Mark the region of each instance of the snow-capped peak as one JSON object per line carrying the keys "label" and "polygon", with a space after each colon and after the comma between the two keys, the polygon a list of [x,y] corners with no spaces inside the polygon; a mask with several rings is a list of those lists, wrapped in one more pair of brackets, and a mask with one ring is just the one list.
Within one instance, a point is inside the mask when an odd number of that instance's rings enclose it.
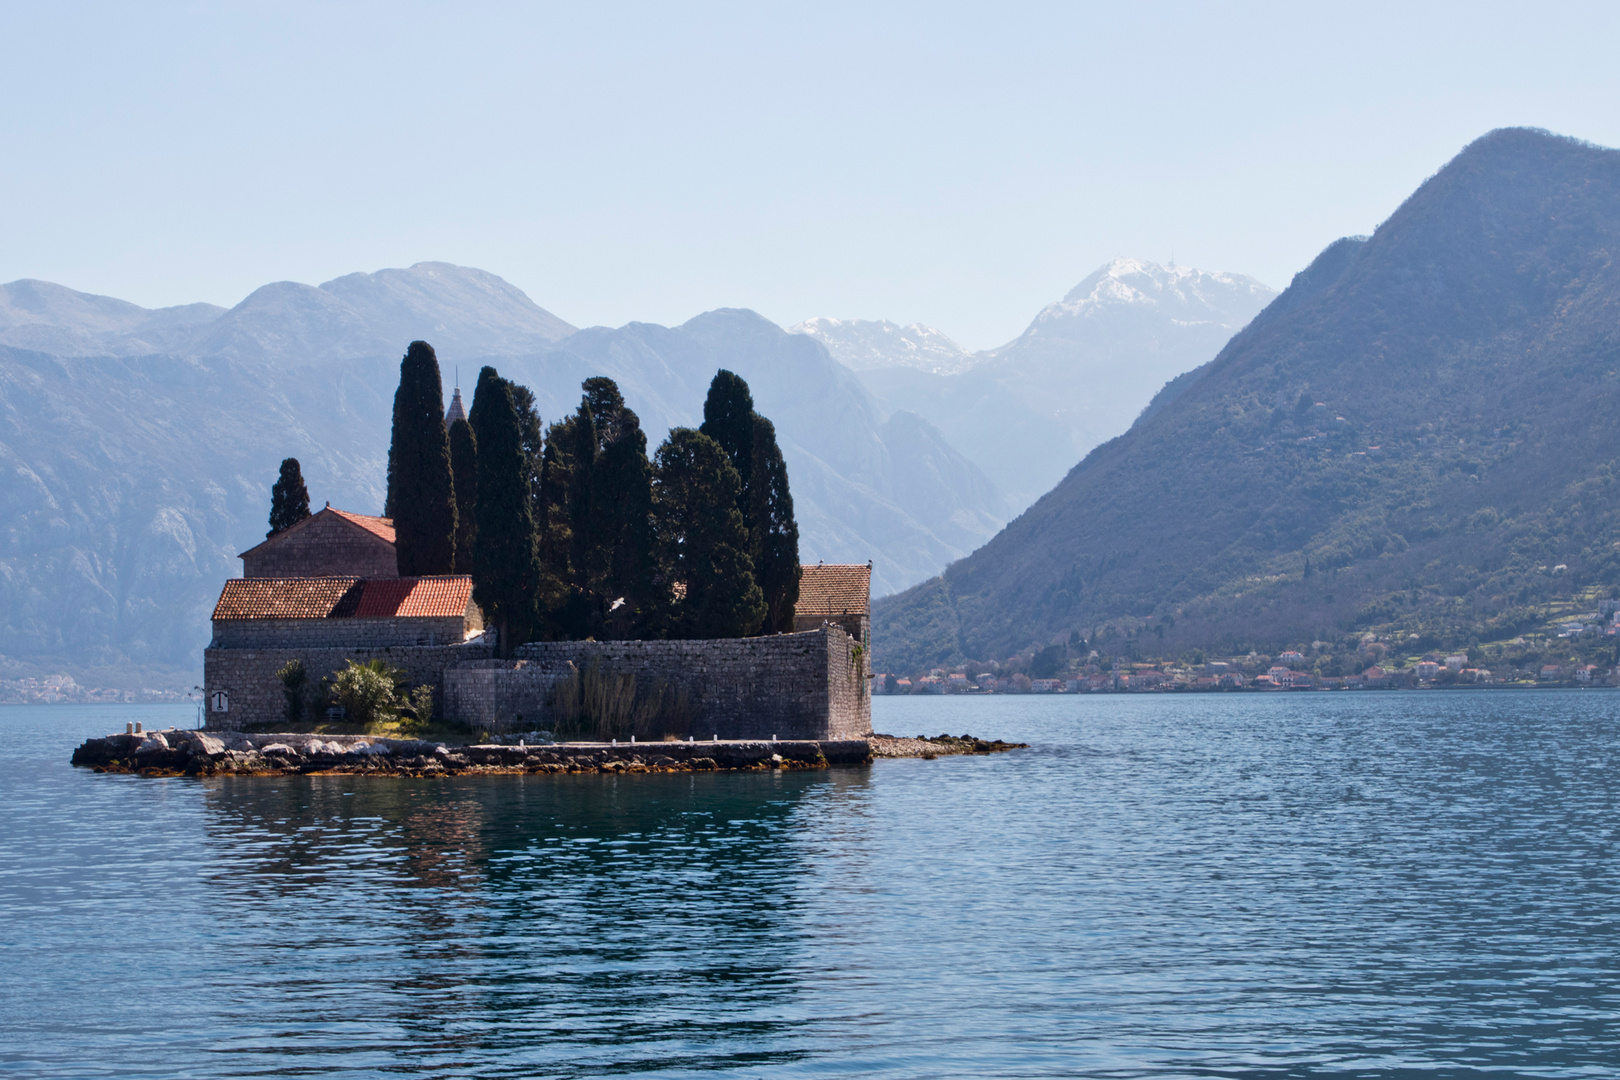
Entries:
{"label": "snow-capped peak", "polygon": [[815,317],[788,328],[790,332],[804,334],[822,342],[834,359],[856,371],[898,367],[912,368],[936,374],[956,374],[973,365],[974,357],[940,331],[917,323],[902,326],[885,320],[844,320],[828,317]]}

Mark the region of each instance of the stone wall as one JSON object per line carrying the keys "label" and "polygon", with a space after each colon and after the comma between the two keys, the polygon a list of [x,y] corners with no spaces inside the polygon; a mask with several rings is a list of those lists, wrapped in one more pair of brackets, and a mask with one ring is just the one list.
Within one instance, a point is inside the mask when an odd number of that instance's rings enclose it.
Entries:
{"label": "stone wall", "polygon": [[700,739],[859,739],[871,734],[871,706],[865,661],[856,641],[835,626],[808,632],[746,639],[687,641],[549,642],[519,646],[514,659],[464,663],[445,673],[446,717],[491,731],[551,728],[553,720],[549,699],[556,683],[595,665],[602,675],[634,675],[638,694],[655,689],[680,697],[686,707],[690,733]]}
{"label": "stone wall", "polygon": [[295,531],[244,554],[244,577],[291,577],[352,576],[366,578],[395,578],[399,576],[395,549],[392,544],[333,513],[309,522]]}
{"label": "stone wall", "polygon": [[275,619],[219,619],[214,621],[212,647],[228,649],[308,648],[375,648],[456,644],[462,643],[467,620],[461,617],[439,618],[375,618]]}
{"label": "stone wall", "polygon": [[[437,700],[445,701],[445,670],[460,662],[489,659],[494,651],[484,638],[453,645],[367,648],[351,646],[331,647],[270,647],[258,649],[208,648],[204,653],[205,725],[210,729],[237,729],[247,725],[272,724],[285,720],[286,706],[277,672],[291,659],[302,659],[312,684],[342,667],[349,658],[362,663],[377,657],[407,672],[413,684],[433,683]],[[228,696],[228,712],[214,712],[214,692],[223,690]],[[349,624],[358,620],[333,620]]]}

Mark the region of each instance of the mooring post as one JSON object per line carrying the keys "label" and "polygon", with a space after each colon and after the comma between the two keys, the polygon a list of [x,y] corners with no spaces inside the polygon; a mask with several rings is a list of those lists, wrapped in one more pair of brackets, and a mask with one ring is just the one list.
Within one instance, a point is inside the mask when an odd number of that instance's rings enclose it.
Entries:
{"label": "mooring post", "polygon": [[134,722],[126,722],[126,734],[134,734]]}

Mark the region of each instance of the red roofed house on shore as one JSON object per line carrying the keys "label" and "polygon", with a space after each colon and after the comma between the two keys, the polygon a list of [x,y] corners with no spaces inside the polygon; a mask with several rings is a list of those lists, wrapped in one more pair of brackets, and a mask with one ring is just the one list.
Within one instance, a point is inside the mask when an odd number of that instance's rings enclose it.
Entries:
{"label": "red roofed house on shore", "polygon": [[234,727],[275,722],[287,708],[277,673],[291,660],[301,660],[311,683],[331,674],[351,659],[360,662],[380,658],[405,671],[413,682],[442,687],[443,671],[455,662],[493,657],[493,635],[485,636],[482,614],[472,599],[472,579],[463,575],[403,578],[399,577],[392,520],[327,507],[243,553],[244,577],[226,580],[212,616],[213,636],[203,656],[210,726]]}
{"label": "red roofed house on shore", "polygon": [[792,628],[796,632],[819,629],[825,622],[838,626],[863,646],[869,644],[871,564],[830,564],[802,565],[799,594]]}

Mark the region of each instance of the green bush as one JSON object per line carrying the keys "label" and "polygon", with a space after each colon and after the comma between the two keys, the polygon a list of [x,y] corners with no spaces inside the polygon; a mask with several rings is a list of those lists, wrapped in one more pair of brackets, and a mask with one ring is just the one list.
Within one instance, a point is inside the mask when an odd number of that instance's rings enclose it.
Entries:
{"label": "green bush", "polygon": [[401,691],[406,679],[406,673],[379,659],[373,659],[363,664],[350,660],[334,674],[331,693],[335,702],[344,708],[350,722],[367,725],[396,718],[408,701],[402,699]]}

